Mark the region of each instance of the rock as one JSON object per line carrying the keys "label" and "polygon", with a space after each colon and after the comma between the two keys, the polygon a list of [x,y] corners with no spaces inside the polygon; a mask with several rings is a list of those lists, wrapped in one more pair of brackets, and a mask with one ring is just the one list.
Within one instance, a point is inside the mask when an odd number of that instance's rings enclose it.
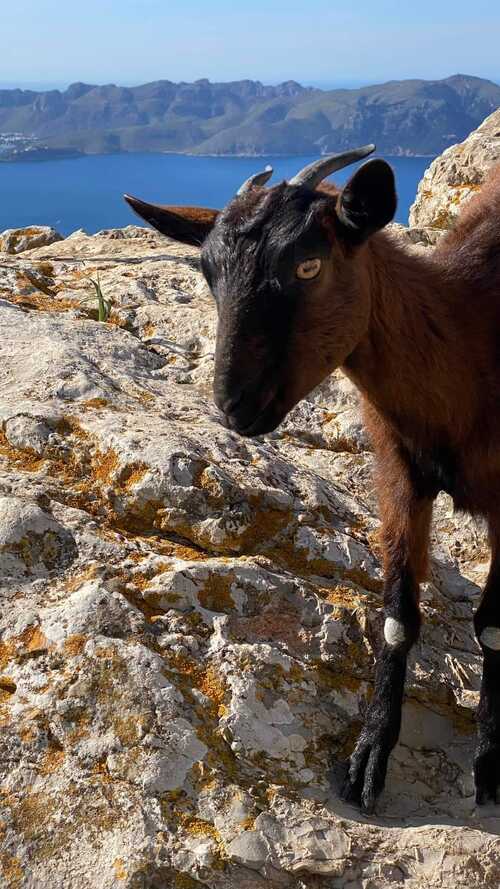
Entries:
{"label": "rock", "polygon": [[30,226],[25,228],[11,229],[6,230],[0,234],[0,252],[4,252],[8,254],[19,254],[23,252],[50,245],[56,242],[63,240],[63,236],[59,234],[56,230],[48,226]]}
{"label": "rock", "polygon": [[409,222],[410,227],[441,232],[451,227],[459,212],[463,203],[472,197],[478,190],[491,167],[500,161],[500,109],[491,114],[478,129],[471,133],[464,142],[450,147],[430,165],[419,185],[416,200],[410,210]]}
{"label": "rock", "polygon": [[4,424],[4,433],[7,440],[11,446],[15,449],[27,451],[32,451],[40,456],[42,455],[47,445],[51,432],[50,428],[43,422],[33,417],[22,415],[18,415],[6,420]]}
{"label": "rock", "polygon": [[[370,476],[372,457],[358,416],[356,392],[338,372],[297,407],[275,434],[245,441],[221,426],[211,393],[216,309],[200,274],[197,251],[174,244],[147,229],[133,226],[92,236],[82,233],[30,252],[31,290],[7,255],[0,271],[0,598],[0,872],[6,889],[119,889],[204,886],[210,889],[331,889],[335,887],[408,888],[498,886],[498,813],[475,813],[471,770],[481,657],[473,637],[471,613],[488,568],[487,540],[471,519],[454,515],[450,498],[440,496],[435,513],[432,579],[423,589],[424,629],[410,665],[401,739],[391,759],[387,787],[370,821],[338,799],[338,783],[371,694],[376,641],[381,634],[381,570],[377,556],[377,520]],[[109,323],[99,323],[91,306],[80,301],[98,267],[104,294],[114,299]]]}

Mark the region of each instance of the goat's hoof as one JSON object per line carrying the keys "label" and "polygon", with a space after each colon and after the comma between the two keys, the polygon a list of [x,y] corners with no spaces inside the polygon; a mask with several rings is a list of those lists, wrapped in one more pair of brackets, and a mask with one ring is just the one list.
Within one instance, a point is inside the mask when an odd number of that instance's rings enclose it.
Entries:
{"label": "goat's hoof", "polygon": [[347,777],[342,787],[340,793],[340,797],[347,803],[358,806],[363,814],[372,815],[375,807],[376,798],[369,794],[365,794],[364,787],[360,787],[359,784],[354,783]]}
{"label": "goat's hoof", "polygon": [[384,786],[388,760],[390,753],[390,748],[384,744],[372,744],[360,738],[350,760],[348,773],[340,793],[341,798],[346,802],[358,805],[363,814],[370,815],[374,812],[376,801]]}
{"label": "goat's hoof", "polygon": [[500,803],[500,745],[496,744],[492,744],[488,746],[480,744],[480,751],[476,757],[474,765],[476,792],[476,801],[477,805],[497,804]]}

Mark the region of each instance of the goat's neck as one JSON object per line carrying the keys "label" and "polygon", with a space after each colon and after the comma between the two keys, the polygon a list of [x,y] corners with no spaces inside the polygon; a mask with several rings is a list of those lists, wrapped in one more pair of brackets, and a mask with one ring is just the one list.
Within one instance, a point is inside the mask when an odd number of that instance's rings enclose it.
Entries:
{"label": "goat's neck", "polygon": [[402,434],[425,438],[446,434],[457,421],[457,394],[463,400],[473,396],[457,383],[463,373],[457,363],[461,350],[457,341],[460,335],[454,319],[454,311],[458,309],[440,267],[433,259],[405,249],[385,232],[372,238],[366,248],[363,287],[369,287],[371,300],[371,314],[367,332],[345,364],[345,370],[365,396]]}

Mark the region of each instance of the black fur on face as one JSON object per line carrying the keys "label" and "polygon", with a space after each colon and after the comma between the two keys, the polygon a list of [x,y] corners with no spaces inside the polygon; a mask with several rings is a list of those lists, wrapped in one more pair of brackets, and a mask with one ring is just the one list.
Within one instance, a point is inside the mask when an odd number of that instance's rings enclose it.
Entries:
{"label": "black fur on face", "polygon": [[228,426],[245,435],[259,435],[276,428],[289,408],[284,397],[285,376],[289,365],[291,335],[300,309],[301,300],[307,299],[308,282],[297,279],[295,272],[298,263],[317,257],[326,259],[332,251],[326,229],[320,223],[322,212],[336,200],[321,193],[283,183],[270,190],[255,189],[247,195],[235,198],[220,215],[212,231],[203,245],[201,258],[202,270],[215,298],[218,311],[218,323],[214,385],[215,401],[225,415]]}

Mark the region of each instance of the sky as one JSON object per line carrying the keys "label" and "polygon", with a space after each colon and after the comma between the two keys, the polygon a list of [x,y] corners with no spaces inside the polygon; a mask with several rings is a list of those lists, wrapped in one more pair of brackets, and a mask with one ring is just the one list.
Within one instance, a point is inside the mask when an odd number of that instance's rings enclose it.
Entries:
{"label": "sky", "polygon": [[83,3],[70,0],[19,0],[5,4],[1,18],[0,45],[0,86],[62,87],[75,81],[132,85],[163,78],[190,81],[203,77],[223,81],[246,78],[272,83],[290,79],[321,86],[351,86],[414,77],[435,79],[459,72],[500,81],[500,4],[493,0],[417,0],[360,0],[340,3],[332,0],[175,0],[87,0]]}

